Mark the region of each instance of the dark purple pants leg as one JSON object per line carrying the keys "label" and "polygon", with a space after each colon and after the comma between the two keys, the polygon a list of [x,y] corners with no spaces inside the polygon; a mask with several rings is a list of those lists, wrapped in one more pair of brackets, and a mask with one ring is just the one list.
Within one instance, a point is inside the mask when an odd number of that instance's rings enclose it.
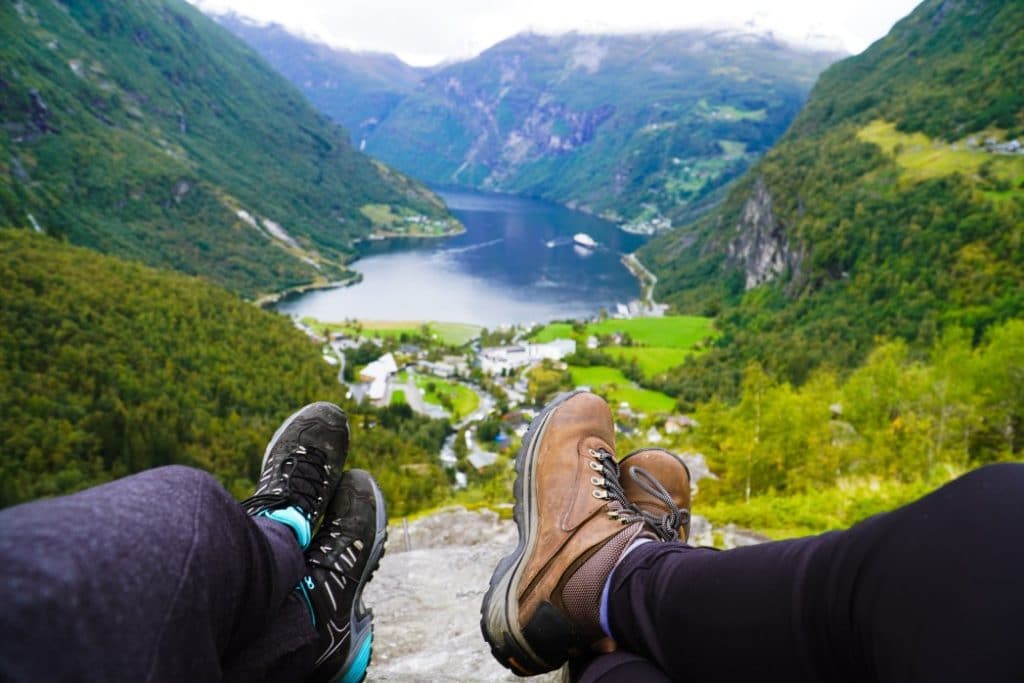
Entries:
{"label": "dark purple pants leg", "polygon": [[0,680],[209,681],[236,678],[260,680],[287,672],[301,679],[311,664],[308,650],[316,637],[307,613],[291,594],[304,569],[302,553],[290,529],[273,521],[251,519],[211,476],[198,470],[175,466],[151,470],[66,497],[25,504],[0,513]]}
{"label": "dark purple pants leg", "polygon": [[613,635],[621,647],[651,661],[672,680],[705,682],[728,681],[1020,681],[1024,675],[1024,465],[1006,464],[978,469],[899,510],[871,518],[845,531],[721,552],[693,548],[677,543],[647,544],[634,550],[613,573],[608,615]]}
{"label": "dark purple pants leg", "polygon": [[584,660],[570,661],[569,668],[569,679],[575,683],[672,683],[670,679],[651,661],[640,656],[623,650],[613,652]]}

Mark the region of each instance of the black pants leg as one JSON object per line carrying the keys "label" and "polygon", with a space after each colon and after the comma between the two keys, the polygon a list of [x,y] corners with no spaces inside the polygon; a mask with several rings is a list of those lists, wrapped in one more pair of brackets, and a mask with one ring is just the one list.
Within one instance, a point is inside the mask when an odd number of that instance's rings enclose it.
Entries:
{"label": "black pants leg", "polygon": [[719,552],[672,543],[644,545],[629,554],[613,574],[609,602],[610,628],[621,647],[653,662],[674,681],[1024,681],[1024,464],[981,467],[904,508],[871,518],[846,531]]}
{"label": "black pants leg", "polygon": [[306,610],[290,596],[305,567],[302,554],[291,530],[273,521],[251,519],[209,474],[180,466],[152,470],[70,496],[18,506],[0,513],[0,681],[94,680],[99,681],[212,681],[230,677],[260,680],[269,675],[302,677],[311,667],[310,647],[316,637]]}

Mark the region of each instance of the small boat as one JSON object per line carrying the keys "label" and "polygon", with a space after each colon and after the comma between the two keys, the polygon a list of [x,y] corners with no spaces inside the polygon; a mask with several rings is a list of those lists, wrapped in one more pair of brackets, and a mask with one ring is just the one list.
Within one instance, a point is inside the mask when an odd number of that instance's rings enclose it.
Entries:
{"label": "small boat", "polygon": [[576,233],[573,238],[574,243],[587,249],[593,249],[597,246],[597,242],[591,237],[585,233]]}

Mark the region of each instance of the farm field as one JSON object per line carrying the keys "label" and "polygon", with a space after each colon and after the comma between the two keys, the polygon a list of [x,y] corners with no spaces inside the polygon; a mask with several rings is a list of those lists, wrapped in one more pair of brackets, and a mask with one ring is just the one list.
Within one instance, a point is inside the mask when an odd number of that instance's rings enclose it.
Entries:
{"label": "farm field", "polygon": [[354,336],[360,333],[364,336],[384,338],[398,338],[405,334],[411,337],[422,334],[423,326],[427,325],[431,334],[436,335],[440,342],[449,346],[461,346],[478,337],[482,327],[464,323],[409,321],[356,321],[330,322],[320,321],[313,318],[303,318],[303,322],[316,331],[322,334],[338,332]]}
{"label": "farm field", "polygon": [[640,387],[624,376],[620,370],[603,366],[583,367],[569,366],[573,382],[578,386],[588,386],[593,390],[607,398],[613,407],[622,402],[626,402],[636,411],[647,413],[672,412],[675,408],[675,399],[661,393]]}
{"label": "farm field", "polygon": [[[610,319],[587,324],[581,336],[584,342],[588,336],[627,334],[635,345],[680,349],[690,349],[700,340],[714,335],[713,321],[709,318],[697,316],[667,316],[659,318]],[[546,342],[558,338],[576,338],[571,323],[551,323],[540,330],[531,337],[531,341]]]}
{"label": "farm field", "polygon": [[476,393],[464,385],[434,377],[422,375],[415,375],[415,382],[422,392],[426,402],[448,408],[441,397],[445,397],[450,402],[452,415],[457,420],[470,414],[478,408],[479,398]]}
{"label": "farm field", "polygon": [[629,362],[635,359],[645,377],[652,377],[663,373],[683,363],[688,356],[698,352],[694,347],[701,341],[716,335],[711,318],[695,316],[667,316],[660,318],[611,319],[587,324],[581,334],[574,333],[571,323],[550,323],[532,336],[533,341],[544,342],[559,338],[573,338],[580,344],[584,344],[589,336],[608,337],[618,334],[629,337],[629,345],[602,345],[598,349],[620,361]]}

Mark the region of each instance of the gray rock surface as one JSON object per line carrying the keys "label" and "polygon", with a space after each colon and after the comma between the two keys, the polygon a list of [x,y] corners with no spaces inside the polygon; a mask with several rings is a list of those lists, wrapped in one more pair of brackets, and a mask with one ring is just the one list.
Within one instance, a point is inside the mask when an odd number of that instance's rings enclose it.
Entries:
{"label": "gray rock surface", "polygon": [[[367,681],[435,682],[440,681],[522,681],[495,661],[479,630],[480,608],[492,571],[502,557],[514,548],[517,538],[515,524],[488,510],[473,512],[456,506],[406,524],[397,519],[390,528],[386,555],[364,595],[365,603],[374,610],[376,623],[373,659]],[[694,544],[711,544],[712,528],[703,517],[694,516],[692,526]],[[762,539],[729,526],[725,531],[727,545],[746,545]],[[562,680],[559,672],[529,680],[546,683]]]}
{"label": "gray rock surface", "polygon": [[747,290],[773,280],[790,269],[797,275],[802,261],[802,253],[792,248],[784,226],[777,218],[773,210],[773,198],[762,177],[758,177],[751,195],[744,207],[736,228],[736,235],[728,246],[728,255],[731,262],[742,266],[745,270]]}
{"label": "gray rock surface", "polygon": [[[408,524],[407,530],[400,520],[391,526],[386,554],[365,595],[365,603],[374,610],[376,623],[373,662],[368,673],[367,681],[522,681],[494,660],[480,632],[480,606],[492,572],[498,561],[514,547],[517,537],[514,523],[500,520],[492,511],[470,512],[462,508],[451,508]],[[561,680],[557,673],[531,679],[540,682]]]}

